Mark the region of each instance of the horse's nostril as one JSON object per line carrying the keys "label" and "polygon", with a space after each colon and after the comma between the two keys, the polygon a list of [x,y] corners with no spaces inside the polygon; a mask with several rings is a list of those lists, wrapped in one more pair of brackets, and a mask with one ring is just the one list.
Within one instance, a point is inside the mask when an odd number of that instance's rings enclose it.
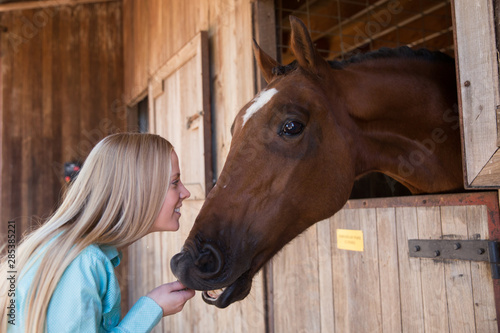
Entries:
{"label": "horse's nostril", "polygon": [[198,256],[195,260],[194,263],[201,273],[208,274],[212,276],[217,274],[221,271],[224,264],[223,257],[219,250],[214,247],[213,245],[209,244],[204,244]]}

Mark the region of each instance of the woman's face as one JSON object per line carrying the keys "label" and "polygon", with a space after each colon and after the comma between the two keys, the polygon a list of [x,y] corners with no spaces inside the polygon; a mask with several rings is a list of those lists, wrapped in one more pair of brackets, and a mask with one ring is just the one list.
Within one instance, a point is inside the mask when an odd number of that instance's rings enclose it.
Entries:
{"label": "woman's face", "polygon": [[171,160],[172,166],[170,184],[166,197],[159,214],[154,223],[150,231],[150,232],[161,231],[177,231],[179,228],[179,219],[181,215],[180,210],[183,200],[189,197],[190,193],[184,186],[180,179],[180,171],[178,157],[174,150],[172,151]]}

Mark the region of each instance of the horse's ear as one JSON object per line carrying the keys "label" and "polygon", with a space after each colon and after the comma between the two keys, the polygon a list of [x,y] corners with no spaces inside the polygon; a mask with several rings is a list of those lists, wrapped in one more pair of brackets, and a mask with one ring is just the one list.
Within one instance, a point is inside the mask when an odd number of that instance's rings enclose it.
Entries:
{"label": "horse's ear", "polygon": [[259,67],[266,82],[269,83],[276,76],[273,73],[273,68],[280,65],[276,60],[271,57],[262,50],[253,38],[253,49],[256,60]]}
{"label": "horse's ear", "polygon": [[315,73],[319,73],[321,69],[327,62],[319,55],[314,46],[306,26],[301,20],[294,16],[289,17],[292,32],[291,35],[291,48],[300,66]]}

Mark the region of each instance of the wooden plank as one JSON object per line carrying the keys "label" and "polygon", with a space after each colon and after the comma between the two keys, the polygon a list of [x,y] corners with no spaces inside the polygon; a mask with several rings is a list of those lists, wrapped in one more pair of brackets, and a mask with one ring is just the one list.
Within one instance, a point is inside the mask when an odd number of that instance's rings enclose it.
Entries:
{"label": "wooden plank", "polygon": [[343,221],[335,219],[337,228],[332,233],[332,237],[336,237],[337,229],[362,230],[364,237],[364,251],[351,251],[338,249],[336,238],[332,244],[332,255],[335,269],[334,276],[335,329],[339,332],[363,332],[371,330],[380,331],[382,323],[380,292],[380,283],[379,279],[377,238],[369,235],[376,235],[376,213],[374,209],[363,209],[359,210],[344,210]]}
{"label": "wooden plank", "polygon": [[[126,102],[130,107],[144,98],[147,92],[147,85],[152,75],[172,57],[192,38],[200,31],[208,30],[209,26],[208,18],[209,12],[207,8],[209,4],[205,1],[172,2],[164,1],[149,1],[125,0],[123,4],[125,21],[129,24],[124,24],[125,68],[127,73],[125,81]],[[240,15],[245,16],[248,12],[242,11]]]}
{"label": "wooden plank", "polygon": [[[463,129],[464,160],[466,175],[466,185],[470,187],[481,174],[484,167],[490,160],[497,150],[496,108],[499,103],[499,89],[497,55],[492,1],[478,2],[462,1],[453,1],[456,44],[456,58],[459,87],[459,98],[461,110],[461,118]],[[500,185],[499,178],[489,186]]]}
{"label": "wooden plank", "polygon": [[[371,50],[375,50],[382,46],[395,47],[408,44],[425,37],[426,32],[442,30],[451,26],[451,22],[444,20],[438,14],[442,10],[450,16],[449,7],[449,2],[423,1],[416,2],[407,0],[395,2],[382,0],[368,3],[317,1],[309,3],[291,14],[299,17],[305,22],[311,32],[312,40],[317,42],[324,51],[328,53],[328,59],[341,57],[362,47],[369,46]],[[283,56],[283,63],[287,63],[293,60],[292,55],[288,49]],[[290,28],[288,22],[284,19],[283,30],[286,35]]]}
{"label": "wooden plank", "polygon": [[320,312],[320,332],[333,332],[334,327],[335,327],[333,279],[332,255],[331,246],[331,226],[330,219],[329,219],[316,223],[317,235],[318,261],[319,292]]}
{"label": "wooden plank", "polygon": [[126,277],[128,281],[128,293],[127,306],[122,309],[122,314],[125,315],[137,300],[136,289],[134,288],[130,288],[130,285],[135,285],[133,279],[133,275],[136,270],[136,257],[138,253],[135,242],[128,247],[127,256],[127,261],[128,265],[126,271]]}
{"label": "wooden plank", "polygon": [[42,91],[41,112],[42,121],[36,126],[41,126],[41,132],[43,156],[45,168],[40,174],[42,181],[42,190],[36,193],[44,193],[43,198],[43,204],[45,208],[36,209],[45,217],[54,209],[54,204],[59,200],[59,190],[61,186],[61,179],[57,178],[59,176],[55,171],[58,164],[54,157],[54,150],[53,145],[55,141],[53,127],[55,122],[53,112],[53,98],[54,94],[53,87],[53,79],[54,57],[57,57],[52,53],[53,43],[57,43],[53,38],[52,32],[54,28],[54,18],[56,11],[45,9],[37,14],[44,18],[40,32],[42,41],[41,51],[41,58],[42,78],[41,87]]}
{"label": "wooden plank", "polygon": [[[276,23],[275,22],[275,15],[274,0],[260,0],[253,3],[254,20],[253,24],[254,28],[254,38],[262,49],[266,51],[266,53],[274,59],[277,59],[276,34],[268,32],[275,30]],[[254,61],[256,80],[256,90],[259,91],[265,88],[267,85],[259,69]]]}
{"label": "wooden plank", "polygon": [[252,31],[251,6],[250,2],[237,2],[224,0],[211,2],[209,21],[218,23],[210,27],[211,36],[212,72],[212,101],[217,107],[217,116],[214,122],[214,147],[217,152],[215,169],[217,173],[221,171],[230,147],[231,137],[230,128],[239,110],[254,97],[255,91],[252,44]]}
{"label": "wooden plank", "polygon": [[[80,64],[80,47],[85,47],[84,43],[80,43],[79,36],[79,32],[80,26],[78,21],[72,18],[77,17],[82,6],[78,6],[74,8],[68,7],[61,7],[59,15],[61,16],[60,27],[68,32],[64,36],[65,40],[57,41],[62,44],[61,51],[62,63],[65,64],[63,68],[63,86],[66,91],[62,100],[61,108],[62,120],[62,134],[65,139],[63,145],[63,155],[65,158],[63,162],[79,160],[83,160],[87,155],[80,156],[74,155],[75,150],[71,148],[78,146],[82,140],[80,129],[80,116],[85,112],[78,103],[73,102],[81,100],[79,87],[80,77],[80,72],[75,64]],[[102,17],[106,17],[105,6],[100,10]],[[104,49],[102,53],[103,58],[107,53]],[[105,92],[108,89],[102,89],[101,93]],[[103,33],[105,36],[105,27],[103,27]],[[106,84],[108,80],[105,80],[102,85]],[[102,114],[105,114],[106,110],[103,110]],[[63,178],[61,173],[60,177]]]}
{"label": "wooden plank", "polygon": [[[402,21],[399,16],[403,16],[403,13],[399,14],[396,20],[386,27],[388,28],[381,37],[370,42],[371,49],[376,50],[383,46],[388,42],[393,42],[395,47],[405,45],[416,48],[423,47],[428,47],[425,42],[432,38],[433,33],[436,37],[441,35],[446,31],[450,31],[451,35],[447,42],[448,45],[453,45],[451,10],[451,6],[449,2],[444,2],[436,4],[427,3],[433,6],[428,8],[414,16],[410,16]],[[392,23],[397,24],[392,27]],[[417,11],[412,14],[416,14]]]}
{"label": "wooden plank", "polygon": [[[275,9],[274,0],[259,0],[253,2],[252,12],[253,22],[252,22],[254,38],[263,49],[267,51],[270,56],[276,59],[276,34],[268,32],[275,30]],[[272,260],[267,263],[263,269],[263,273],[264,277],[263,281],[265,303],[264,308],[266,321],[266,333],[274,333],[274,311],[273,302],[274,292],[273,265]],[[259,71],[254,60],[254,73],[255,89],[258,91],[262,90],[267,84]],[[322,330],[324,322],[329,320],[324,317],[323,311],[330,312],[326,309],[327,305],[321,304],[321,310]],[[330,283],[326,282],[320,286],[320,290],[323,287],[328,288],[332,286],[330,276]],[[327,318],[333,318],[333,310]],[[212,177],[215,181],[215,176],[213,173]],[[321,280],[323,283],[327,278]],[[331,301],[333,307],[333,297]],[[319,256],[323,255],[320,251]]]}
{"label": "wooden plank", "polygon": [[419,195],[399,197],[364,199],[349,200],[344,207],[353,209],[360,208],[371,208],[394,207],[423,207],[473,205],[485,205],[493,212],[498,211],[498,191],[492,191],[488,192],[470,192],[451,194]]}
{"label": "wooden plank", "polygon": [[500,184],[500,150],[497,149],[481,170],[479,175],[472,181],[471,185],[477,187],[498,187]]}
{"label": "wooden plank", "polygon": [[[94,28],[92,27],[93,13],[91,8],[87,6],[83,6],[79,12],[79,23],[80,27],[79,32],[79,39],[83,45],[79,50],[79,58],[78,67],[80,72],[79,79],[80,98],[79,100],[80,110],[88,110],[92,108],[92,83],[91,78],[92,62],[90,61],[92,53],[89,41],[94,37],[91,34]],[[85,154],[84,150],[89,149],[92,143],[82,145],[83,133],[87,133],[92,129],[93,115],[91,112],[81,112],[80,116],[80,126],[79,130],[80,138],[80,143],[78,147],[82,154]]]}
{"label": "wooden plank", "polygon": [[[466,261],[450,260],[444,264],[446,284],[446,291],[448,307],[448,324],[450,332],[475,332],[474,304],[473,301],[472,288],[471,263]],[[448,207],[441,207],[441,220],[443,239],[468,239],[468,226],[469,222],[475,223],[467,220],[467,212],[469,207],[450,206]]]}
{"label": "wooden plank", "polygon": [[[6,137],[4,127],[5,122],[4,115],[6,114],[4,106],[8,104],[4,102],[7,94],[6,85],[11,79],[11,73],[10,62],[12,58],[8,56],[7,51],[8,46],[7,39],[3,33],[0,33],[0,136],[2,144],[0,144],[0,218],[2,221],[6,221],[10,220],[5,217],[4,200],[4,193],[7,193],[5,186],[6,182],[3,176],[4,172],[4,159],[5,161],[4,152],[7,150],[3,146]],[[0,240],[1,244],[7,244],[8,230],[8,222],[0,224]],[[0,25],[5,27],[8,21],[5,15],[0,14]],[[0,251],[0,255],[6,254],[6,249],[2,248]]]}
{"label": "wooden plank", "polygon": [[376,213],[376,209],[364,209],[359,211],[360,230],[363,230],[364,239],[363,263],[361,276],[365,278],[361,287],[368,294],[359,299],[359,303],[362,303],[363,317],[358,317],[356,321],[364,321],[363,325],[358,332],[371,330],[382,331],[381,297],[380,282],[378,240],[374,235],[377,235]]}
{"label": "wooden plank", "polygon": [[[101,50],[101,46],[104,45],[101,40],[104,36],[101,37],[99,33],[99,21],[98,8],[92,6],[89,10],[88,52],[89,70],[89,90],[91,97],[89,100],[89,107],[93,110],[99,110],[105,114],[106,110],[102,110],[104,96],[100,90],[101,84],[102,71],[101,54],[104,50]],[[104,135],[99,126],[101,118],[93,116],[92,111],[87,115],[81,115],[86,117],[86,128],[81,131],[81,144],[77,152],[78,155],[88,153],[91,149]]]}
{"label": "wooden plank", "polygon": [[[153,95],[155,82],[161,82],[166,91],[153,102],[156,123],[155,125],[156,133],[165,137],[173,144],[179,157],[180,167],[183,173],[184,184],[191,193],[191,200],[204,199],[208,190],[211,186],[212,180],[210,113],[208,73],[208,64],[202,61],[208,50],[206,39],[208,38],[206,33],[200,33],[194,38],[175,56],[153,76],[150,85]],[[206,40],[203,44],[202,39]],[[208,120],[203,119],[207,116]]]}
{"label": "wooden plank", "polygon": [[[351,218],[352,214],[352,210],[342,209],[331,218],[334,228],[331,228],[331,241],[332,261],[334,308],[335,306],[334,321],[335,325],[334,332],[346,332],[348,328],[348,317],[349,313],[348,302],[349,296],[345,280],[353,278],[346,269],[349,265],[345,253],[337,248],[337,229],[357,228],[359,225],[354,226],[352,225],[353,221]],[[351,224],[347,224],[347,221],[351,221]]]}
{"label": "wooden plank", "polygon": [[[178,70],[194,57],[197,55],[200,49],[202,34],[198,34],[189,41],[173,56],[163,65],[152,75],[151,80],[153,83],[153,87],[158,85],[162,86],[162,81],[166,79],[171,75]],[[155,93],[158,88],[152,88],[154,89],[153,93]]]}
{"label": "wooden plank", "polygon": [[[148,2],[147,6],[151,9],[148,14],[149,18],[148,23],[148,30],[150,34],[150,44],[153,48],[152,52],[150,53],[150,57],[149,61],[151,69],[155,69],[160,67],[163,64],[162,53],[155,50],[156,49],[163,44],[163,38],[165,38],[163,25],[169,23],[163,21],[164,12],[162,5],[163,1],[159,0],[153,0]],[[136,50],[139,52],[141,50]]]}
{"label": "wooden plank", "polygon": [[378,257],[380,280],[381,308],[382,318],[382,332],[402,332],[401,321],[401,302],[399,290],[400,281],[399,276],[398,249],[396,229],[396,212],[394,208],[376,208],[377,220]]}
{"label": "wooden plank", "polygon": [[[41,217],[45,218],[51,213],[48,207],[52,202],[46,202],[45,197],[41,195],[45,190],[42,173],[51,174],[50,161],[46,161],[46,150],[45,141],[43,138],[43,95],[42,97],[43,89],[43,61],[41,57],[36,60],[30,61],[30,70],[32,77],[31,83],[32,87],[31,96],[31,100],[32,106],[30,112],[30,121],[29,125],[31,129],[30,137],[33,141],[31,152],[30,170],[34,170],[38,169],[43,172],[32,172],[30,179],[31,186],[26,197],[31,204],[29,211]],[[30,46],[30,54],[34,54],[41,53],[43,45],[43,36],[39,31],[39,37],[31,39]],[[39,12],[35,12],[30,19],[38,25],[41,17]]]}
{"label": "wooden plank", "polygon": [[[329,39],[330,48],[339,52],[348,53],[374,40],[391,40],[390,33],[395,33],[398,46],[408,44],[413,40],[419,36],[423,37],[421,29],[417,30],[413,30],[413,34],[417,33],[417,37],[411,36],[409,39],[404,32],[404,28],[413,24],[417,24],[428,29],[434,25],[430,22],[425,22],[427,15],[431,14],[439,10],[448,5],[446,2],[437,3],[429,2],[425,4],[429,7],[422,7],[422,3],[406,0],[395,3],[390,1],[380,5],[372,11],[367,11],[366,16],[358,16],[358,19],[348,18],[339,24]],[[447,22],[441,19],[439,23]],[[375,50],[377,48],[373,47],[371,49]]]}
{"label": "wooden plank", "polygon": [[[31,128],[30,124],[32,103],[31,98],[32,87],[31,82],[31,75],[32,65],[30,53],[33,43],[31,39],[37,37],[30,34],[30,39],[16,55],[19,59],[20,64],[22,64],[22,68],[19,73],[19,76],[22,81],[20,84],[21,91],[19,96],[21,101],[20,107],[17,111],[23,117],[20,117],[21,130],[18,134],[22,139],[21,143],[18,147],[21,151],[21,159],[20,164],[21,168],[17,170],[18,177],[20,176],[22,180],[20,183],[21,198],[23,198],[20,204],[21,222],[21,230],[30,230],[31,226],[32,216],[31,205],[29,191],[29,187],[32,173],[31,166],[31,160],[32,138],[30,134]],[[26,12],[21,14],[24,19],[28,15],[33,15],[33,12]]]}
{"label": "wooden plank", "polygon": [[27,10],[45,8],[49,7],[64,6],[72,6],[84,4],[90,4],[104,2],[117,2],[120,0],[39,0],[37,1],[21,1],[10,3],[0,4],[0,13],[5,12],[21,10]]}
{"label": "wooden plank", "polygon": [[317,230],[315,226],[310,228],[299,237],[295,239],[280,252],[277,258],[273,260],[274,309],[275,317],[274,330],[277,332],[287,332],[305,330],[320,331],[320,304],[318,265]]}
{"label": "wooden plank", "polygon": [[123,90],[124,81],[123,80],[124,65],[123,58],[123,45],[122,22],[123,18],[122,11],[122,4],[119,2],[113,2],[106,5],[106,31],[108,42],[105,49],[107,54],[107,74],[108,78],[107,82],[108,86],[107,107],[107,115],[109,119],[114,125],[115,128],[109,129],[107,134],[114,132],[127,130],[127,110],[124,97]]}
{"label": "wooden plank", "polygon": [[135,10],[133,0],[122,0],[123,8],[123,27],[122,31],[123,35],[123,51],[124,73],[124,91],[123,93],[125,104],[132,106],[139,102],[131,103],[131,101],[135,96],[133,80],[134,81],[135,46],[133,36],[133,32],[136,28],[133,22]]}
{"label": "wooden plank", "polygon": [[[491,278],[491,269],[488,263],[482,262],[471,262],[473,295],[474,313],[477,332],[498,332],[498,325],[497,310],[495,304],[495,293],[493,287],[493,282]],[[489,239],[488,220],[488,213],[485,206],[468,207],[467,213],[468,229],[468,239]]]}
{"label": "wooden plank", "polygon": [[199,46],[199,51],[201,58],[198,64],[198,73],[201,73],[200,87],[201,91],[201,101],[200,106],[203,113],[201,122],[203,122],[203,152],[205,167],[205,182],[204,186],[205,194],[206,197],[215,184],[215,179],[213,165],[214,160],[212,122],[211,88],[209,52],[209,43],[208,32],[203,31],[200,32],[201,38],[201,42]]}
{"label": "wooden plank", "polygon": [[150,47],[149,39],[150,35],[149,26],[149,2],[137,0],[132,0],[134,11],[132,15],[132,36],[132,42],[134,46],[133,53],[134,56],[133,63],[128,64],[134,68],[131,82],[129,87],[126,87],[126,90],[130,95],[131,100],[135,98],[134,102],[136,103],[144,97],[143,93],[147,88],[149,78],[153,69],[149,68]]}
{"label": "wooden plank", "polygon": [[404,332],[424,332],[424,326],[423,295],[421,276],[420,278],[420,258],[409,258],[408,239],[418,239],[418,232],[417,213],[416,208],[407,207],[396,208],[397,237],[400,280],[401,310],[402,326]]}
{"label": "wooden plank", "polygon": [[[96,72],[94,77],[95,83],[92,88],[99,90],[99,101],[98,108],[102,111],[102,116],[97,123],[97,126],[91,129],[91,132],[97,134],[95,139],[97,139],[94,145],[103,137],[109,134],[113,130],[101,128],[101,119],[107,119],[111,121],[110,114],[109,116],[111,101],[109,99],[110,90],[114,88],[110,86],[109,77],[109,68],[112,68],[108,64],[110,56],[108,48],[108,44],[111,38],[107,25],[109,20],[107,13],[107,5],[99,3],[93,6],[94,15],[96,16],[96,35],[98,48],[99,52],[98,52]],[[90,140],[93,141],[94,137]]]}
{"label": "wooden plank", "polygon": [[[441,332],[448,331],[448,317],[446,297],[446,291],[444,275],[444,266],[431,260],[421,260],[420,265],[422,285],[423,313],[425,319],[424,324],[425,332]],[[440,215],[440,207],[418,207],[417,211],[418,229],[419,239],[440,239],[442,235]]]}
{"label": "wooden plank", "polygon": [[[153,286],[151,290],[167,282],[163,278],[162,274],[164,266],[168,266],[168,258],[163,258],[161,248],[162,250],[162,243],[161,233],[156,232],[156,233],[151,234],[151,244],[153,255],[150,259],[150,263],[148,266],[148,276],[151,276],[151,282]],[[152,332],[156,332],[160,333],[169,329],[166,327],[164,321],[160,321],[160,323],[156,326]]]}

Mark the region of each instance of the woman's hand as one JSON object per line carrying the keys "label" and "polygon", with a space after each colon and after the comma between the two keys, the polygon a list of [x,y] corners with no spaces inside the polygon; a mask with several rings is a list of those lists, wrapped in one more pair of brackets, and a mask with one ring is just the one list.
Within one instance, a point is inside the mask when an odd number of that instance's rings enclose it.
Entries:
{"label": "woman's hand", "polygon": [[195,295],[195,291],[187,288],[182,284],[177,281],[175,282],[167,283],[159,286],[151,291],[146,295],[155,301],[163,310],[163,316],[168,316],[180,312],[183,308],[185,303]]}

